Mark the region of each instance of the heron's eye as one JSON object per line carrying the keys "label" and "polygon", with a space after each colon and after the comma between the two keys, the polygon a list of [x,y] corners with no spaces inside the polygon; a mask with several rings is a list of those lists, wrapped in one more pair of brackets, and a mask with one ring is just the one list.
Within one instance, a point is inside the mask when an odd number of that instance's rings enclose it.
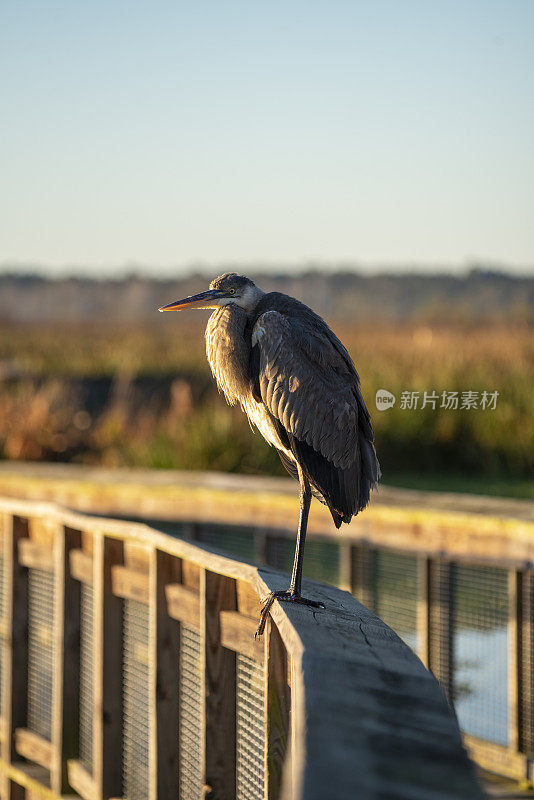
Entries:
{"label": "heron's eye", "polygon": [[230,288],[229,290],[228,288],[228,294],[233,295],[234,295],[236,290],[234,288]]}

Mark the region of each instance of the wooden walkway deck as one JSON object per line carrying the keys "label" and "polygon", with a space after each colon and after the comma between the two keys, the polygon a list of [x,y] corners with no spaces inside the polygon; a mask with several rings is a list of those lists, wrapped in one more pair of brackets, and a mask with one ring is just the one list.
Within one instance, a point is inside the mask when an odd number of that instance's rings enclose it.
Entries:
{"label": "wooden walkway deck", "polygon": [[[320,570],[314,575],[348,590],[395,628],[400,612],[408,622],[410,641],[425,665],[437,676],[451,698],[466,687],[457,635],[471,626],[491,649],[467,654],[478,670],[496,659],[504,666],[480,687],[470,672],[470,688],[479,705],[464,727],[469,752],[482,767],[520,781],[534,781],[534,502],[462,495],[430,493],[381,487],[368,509],[340,532],[336,531],[327,510],[315,502],[309,519],[310,544],[307,550],[308,575],[314,558],[321,560],[325,541],[333,557],[332,578]],[[67,465],[0,463],[0,495],[35,500],[51,500],[84,512],[149,520],[155,524],[173,521],[182,536],[219,547],[259,563],[287,569],[286,555],[293,546],[298,513],[295,483],[288,479],[268,479],[212,473],[104,469]],[[391,619],[383,605],[384,589],[377,581],[377,567],[383,557],[393,559],[397,572],[388,572],[389,592],[397,598]],[[246,550],[232,550],[232,541],[242,547],[246,540]],[[497,643],[491,636],[495,629],[503,634]],[[458,603],[460,581],[464,579],[464,593]],[[499,717],[501,727],[495,736],[495,720]],[[487,726],[478,724],[485,714]]]}
{"label": "wooden walkway deck", "polygon": [[[261,597],[284,586],[288,576],[269,568],[258,568],[162,533],[145,525],[73,512],[48,504],[0,498],[4,606],[2,623],[1,796],[10,800],[41,797],[57,800],[74,789],[83,800],[136,796],[140,800],[170,800],[179,796],[217,800],[322,800],[329,798],[394,798],[398,800],[482,800],[483,794],[462,744],[457,723],[436,680],[397,635],[346,591],[305,580],[305,592],[326,606],[314,612],[299,605],[275,603],[263,641],[253,640]],[[194,634],[196,645],[192,683],[187,641]],[[39,664],[39,704],[32,694]],[[180,718],[193,714],[194,724],[180,728]],[[79,634],[92,618],[90,639]],[[183,795],[180,785],[188,787],[193,776],[195,789]],[[38,609],[31,604],[38,589]]]}

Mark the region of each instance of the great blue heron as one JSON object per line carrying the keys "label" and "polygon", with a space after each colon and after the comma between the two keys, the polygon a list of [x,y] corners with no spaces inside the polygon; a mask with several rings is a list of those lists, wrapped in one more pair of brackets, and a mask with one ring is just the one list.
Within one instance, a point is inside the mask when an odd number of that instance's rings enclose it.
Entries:
{"label": "great blue heron", "polygon": [[262,634],[267,616],[275,599],[320,607],[324,606],[301,595],[303,556],[309,510],[312,494],[327,505],[337,529],[365,507],[380,475],[369,414],[360,391],[358,374],[346,349],[322,318],[298,300],[278,292],[265,293],[247,278],[231,272],[212,280],[209,290],[163,306],[158,311],[171,311],[191,308],[213,309],[205,333],[207,358],[219,388],[232,406],[238,401],[250,421],[277,450],[286,469],[300,483],[300,516],[290,589],[271,593],[264,604],[257,634]]}

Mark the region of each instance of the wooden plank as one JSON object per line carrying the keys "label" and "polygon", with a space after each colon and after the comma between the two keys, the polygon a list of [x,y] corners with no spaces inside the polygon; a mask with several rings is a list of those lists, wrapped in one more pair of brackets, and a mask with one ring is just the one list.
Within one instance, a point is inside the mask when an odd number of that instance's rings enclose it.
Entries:
{"label": "wooden plank", "polygon": [[253,533],[254,547],[254,559],[255,563],[263,565],[267,563],[267,547],[268,531],[265,526],[255,528]]}
{"label": "wooden plank", "polygon": [[129,599],[148,604],[149,600],[149,578],[148,574],[136,570],[122,565],[117,565],[112,568],[112,580],[113,592],[115,595],[124,599]]}
{"label": "wooden plank", "polygon": [[87,771],[81,761],[74,759],[70,759],[67,764],[68,770],[68,780],[71,787],[84,800],[99,800],[96,790],[95,783],[92,777]]}
{"label": "wooden plank", "polygon": [[452,703],[454,684],[454,661],[453,638],[454,616],[454,565],[448,562],[431,560],[429,566],[430,619],[429,634],[429,669],[440,682],[450,703]]}
{"label": "wooden plank", "polygon": [[[279,535],[294,537],[294,527],[287,522],[295,513],[295,486],[291,482],[238,476],[163,471],[159,473],[85,469],[74,465],[20,465],[0,463],[0,488],[6,495],[44,499],[52,498],[69,506],[109,513],[182,521],[188,524],[213,522],[246,525],[253,519],[255,526],[278,530]],[[344,533],[346,541],[355,542],[371,538],[376,546],[401,548],[438,557],[442,552],[455,559],[510,562],[522,569],[529,562],[534,564],[534,513],[530,502],[446,493],[419,492],[382,486],[364,515],[359,515]],[[309,523],[309,538],[317,534],[339,540],[327,509],[315,504]]]}
{"label": "wooden plank", "polygon": [[187,541],[193,541],[196,539],[196,535],[195,524],[184,521],[181,526],[181,538]]}
{"label": "wooden plank", "polygon": [[54,549],[55,533],[57,525],[56,521],[46,515],[37,515],[29,517],[29,537],[32,541],[49,547],[50,551]]}
{"label": "wooden plank", "polygon": [[82,548],[71,549],[69,556],[70,566],[70,573],[72,577],[81,582],[88,585],[92,585],[93,581],[93,557]]}
{"label": "wooden plank", "polygon": [[60,795],[68,790],[67,760],[76,757],[79,747],[79,713],[80,651],[80,583],[70,574],[70,552],[81,547],[81,531],[68,527],[58,526],[54,548],[54,577],[55,581],[54,604],[54,659],[52,725],[52,742],[54,758],[51,770],[50,787]]}
{"label": "wooden plank", "polygon": [[220,633],[222,646],[232,651],[246,656],[262,664],[264,663],[264,647],[261,638],[255,638],[255,633],[258,626],[258,618],[254,619],[243,615],[239,612],[235,611],[224,610],[220,612]]}
{"label": "wooden plank", "polygon": [[82,530],[82,548],[85,553],[90,556],[93,556],[93,540],[94,538],[92,533],[88,531]]}
{"label": "wooden plank", "polygon": [[122,789],[122,600],[114,594],[112,584],[112,572],[114,567],[123,563],[123,545],[121,541],[101,536],[95,536],[94,547],[94,657],[94,731],[93,776],[98,798],[120,796]]}
{"label": "wooden plank", "polygon": [[199,565],[191,562],[185,559],[182,559],[182,576],[181,581],[184,586],[195,590],[198,595],[200,592],[201,577]]}
{"label": "wooden plank", "polygon": [[6,630],[3,640],[3,649],[4,653],[2,683],[2,710],[5,728],[5,733],[2,744],[2,756],[8,762],[15,758],[13,734],[15,729],[25,727],[27,715],[27,664],[28,609],[27,605],[28,585],[28,572],[18,560],[18,545],[28,534],[28,520],[14,516],[11,521],[11,530],[5,538],[4,560],[7,568],[5,572],[6,587],[4,593],[5,610],[4,615]]}
{"label": "wooden plank", "polygon": [[[14,733],[15,743],[15,749],[17,754],[51,771],[54,763],[54,749],[52,743],[44,739],[35,733],[25,728],[17,728]],[[53,791],[58,791],[54,788]]]}
{"label": "wooden plank", "polygon": [[158,651],[157,566],[157,552],[154,548],[148,552],[148,632],[147,655],[148,679],[148,729],[147,733],[148,739],[148,791],[147,800],[157,800],[158,796],[158,748],[160,743],[158,739],[158,701],[157,697],[158,693],[157,681],[158,677],[157,661]]}
{"label": "wooden plank", "polygon": [[509,570],[508,575],[508,706],[509,710],[508,719],[508,747],[514,751],[519,751],[520,735],[521,671],[521,653],[522,649],[521,632],[521,615],[522,611],[521,604],[522,587],[521,582],[521,575],[515,570]]}
{"label": "wooden plank", "polygon": [[235,796],[236,682],[236,654],[222,646],[220,616],[221,611],[235,611],[237,603],[235,581],[222,575],[207,571],[205,577],[206,582],[203,621],[203,638],[205,645],[205,695],[206,699],[205,770],[206,798],[213,800],[234,800]]}
{"label": "wooden plank", "polygon": [[532,779],[533,775],[529,775],[529,760],[524,754],[514,752],[509,748],[463,734],[463,741],[470,757],[483,769],[505,776],[519,780]]}
{"label": "wooden plank", "polygon": [[8,766],[0,764],[0,769],[3,769],[10,782],[12,800],[15,796],[21,800],[58,800],[57,795],[48,788],[49,774],[48,770],[38,765],[19,760]]}
{"label": "wooden plank", "polygon": [[[152,767],[154,773],[151,783],[155,788],[154,798],[177,798],[179,794],[178,733],[178,721],[179,707],[177,674],[179,662],[179,625],[168,615],[166,589],[170,585],[180,585],[175,583],[181,576],[182,566],[180,560],[159,551],[155,551],[155,573],[151,591],[151,604],[154,608],[156,629],[153,645],[154,649],[152,661],[155,665],[156,671],[153,689],[155,696],[155,719],[153,736],[156,753]],[[199,600],[197,594],[197,624],[199,623]]]}
{"label": "wooden plank", "polygon": [[238,609],[241,615],[247,616],[257,621],[261,612],[262,605],[261,600],[250,582],[239,580],[237,582],[237,597]]}
{"label": "wooden plank", "polygon": [[207,782],[206,775],[207,762],[206,753],[207,737],[206,733],[207,725],[207,715],[206,711],[207,703],[207,640],[208,628],[206,622],[207,603],[206,602],[206,570],[200,568],[199,579],[200,577],[199,594],[201,606],[200,617],[201,621],[200,634],[200,658],[199,681],[201,734],[200,750],[201,780],[201,800],[209,799],[209,794],[211,790]]}
{"label": "wooden plank", "polygon": [[279,535],[278,530],[275,535],[274,533],[266,537],[265,550],[265,563],[280,570],[285,568],[286,545],[285,538]]}
{"label": "wooden plank", "polygon": [[[121,501],[120,509],[123,513],[137,501],[137,508],[143,507],[145,517],[167,519],[176,518],[168,515],[169,502],[187,492],[197,500],[199,491],[244,496],[264,495],[271,498],[271,506],[280,496],[293,501],[296,495],[295,482],[288,478],[275,478],[200,471],[98,468],[76,464],[11,461],[0,463],[0,490],[7,496],[14,496],[17,488],[25,489],[23,496],[41,500],[48,500],[54,492],[72,504],[83,501],[85,510],[100,501],[102,507],[111,500]],[[513,516],[519,519],[533,519],[532,510],[524,501],[505,498],[394,488],[381,482],[379,492],[373,495],[373,505],[380,507],[408,507],[447,511],[458,509],[465,513],[482,514],[487,507],[495,517]]]}
{"label": "wooden plank", "polygon": [[124,543],[124,565],[135,571],[144,573],[148,575],[150,568],[150,561],[152,550],[153,549],[134,540],[126,539]]}
{"label": "wooden plank", "polygon": [[49,571],[53,571],[54,567],[53,546],[51,547],[49,543],[45,543],[28,539],[22,539],[19,543],[19,553],[18,555],[19,563],[26,567]]}
{"label": "wooden plank", "polygon": [[[39,505],[28,501],[0,498],[0,509],[16,514],[36,513],[36,509],[46,509],[56,517],[60,515],[62,521],[70,526],[84,528],[89,532],[100,535],[105,528],[106,535],[123,540],[134,540],[146,548],[155,546],[178,557],[194,562],[204,568],[222,572],[229,576],[250,581],[255,581],[256,570],[253,566],[207,551],[199,549],[187,542],[164,534],[157,529],[144,524],[92,517],[64,509],[58,510],[54,507]],[[517,563],[521,569],[525,569],[525,561],[519,558],[518,543],[528,539],[532,542],[532,549],[523,551],[527,562],[531,556],[534,562],[534,535],[530,535],[529,526],[513,530],[513,538],[508,540],[510,547],[508,553],[509,557],[503,557],[509,567]],[[436,546],[436,540],[428,541],[429,547],[423,546],[425,538],[417,527],[417,548],[412,548],[394,536],[392,516],[392,534],[386,545],[398,550],[401,545],[407,552],[435,553],[448,551],[443,540],[441,549]],[[468,540],[465,552],[468,563],[503,564],[502,558],[497,563],[493,557],[469,549],[470,545]],[[352,528],[358,524],[361,531],[360,514],[354,521]],[[377,539],[373,544],[379,547],[382,543]],[[224,518],[224,509],[221,509],[221,518]],[[366,509],[365,517],[372,509]],[[294,529],[290,535],[294,541]],[[358,535],[352,540],[358,542]],[[281,537],[286,535],[280,530]],[[348,530],[345,535],[351,535]]]}
{"label": "wooden plank", "polygon": [[534,613],[534,574],[531,569],[521,574],[521,613],[518,619],[518,623],[520,627],[520,649],[518,660],[521,666],[519,721],[520,731],[520,740],[519,745],[521,752],[533,753],[534,747]]}
{"label": "wooden plank", "polygon": [[339,545],[339,568],[338,572],[339,576],[339,587],[350,592],[352,589],[353,582],[352,567],[353,565],[352,544],[344,542]]}
{"label": "wooden plank", "polygon": [[423,556],[417,556],[417,590],[416,613],[416,626],[417,652],[424,665],[428,668],[429,663],[430,631],[429,572],[430,567],[428,559]]}
{"label": "wooden plank", "polygon": [[170,583],[165,586],[165,591],[167,603],[167,612],[169,616],[197,630],[200,630],[200,598],[198,592],[193,589],[188,588],[178,583]]}
{"label": "wooden plank", "polygon": [[283,772],[288,751],[290,728],[291,690],[288,681],[288,673],[290,665],[286,650],[277,627],[269,621],[269,629],[265,637],[267,650],[267,701],[266,724],[266,749],[268,798],[278,798],[281,792]]}
{"label": "wooden plank", "polygon": [[[11,763],[16,757],[14,732],[18,728],[25,727],[27,720],[27,646],[28,614],[27,599],[28,571],[18,560],[18,543],[28,536],[28,520],[3,513],[3,553],[4,583],[3,634],[1,642],[2,652],[2,736],[0,746],[0,752],[4,763]],[[24,800],[24,789],[8,782],[5,788],[6,800]]]}
{"label": "wooden plank", "polygon": [[363,605],[372,610],[374,606],[375,598],[375,562],[374,549],[365,541],[352,547],[351,552],[351,575],[352,593]]}

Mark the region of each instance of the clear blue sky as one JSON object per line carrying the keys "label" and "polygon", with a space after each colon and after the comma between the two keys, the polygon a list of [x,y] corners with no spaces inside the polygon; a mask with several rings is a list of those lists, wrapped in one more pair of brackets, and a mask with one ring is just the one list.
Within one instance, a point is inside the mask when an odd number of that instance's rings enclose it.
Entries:
{"label": "clear blue sky", "polygon": [[460,263],[484,258],[525,270],[534,264],[534,0],[397,0],[305,2],[212,2],[4,0],[0,13],[0,66],[2,76],[0,262],[34,262],[53,268],[74,264],[110,270],[129,261],[167,269],[192,263],[350,261],[366,264]]}

